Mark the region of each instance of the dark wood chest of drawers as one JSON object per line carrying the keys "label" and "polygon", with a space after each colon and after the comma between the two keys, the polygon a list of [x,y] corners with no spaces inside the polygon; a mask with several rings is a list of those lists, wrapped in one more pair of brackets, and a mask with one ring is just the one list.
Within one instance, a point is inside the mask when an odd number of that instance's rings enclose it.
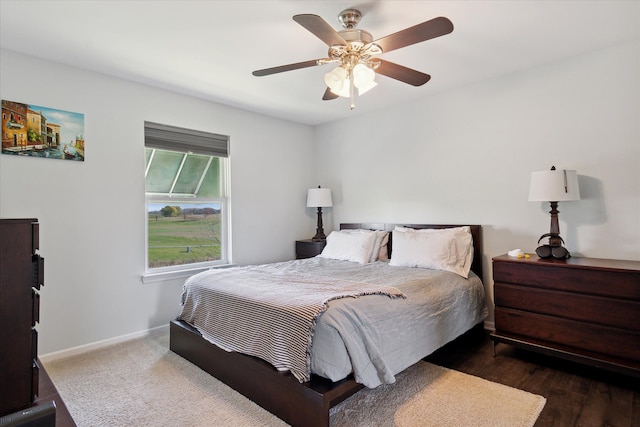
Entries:
{"label": "dark wood chest of drawers", "polygon": [[495,331],[491,336],[494,342],[501,342],[634,376],[640,377],[640,261],[626,261],[575,257],[567,260],[519,259],[503,255],[493,259],[494,296],[495,300]]}
{"label": "dark wood chest of drawers", "polygon": [[43,284],[44,272],[44,259],[37,254],[39,247],[39,225],[36,219],[0,219],[0,415],[10,413],[30,406],[38,393],[37,332],[35,327],[39,319],[39,295],[38,291]]}

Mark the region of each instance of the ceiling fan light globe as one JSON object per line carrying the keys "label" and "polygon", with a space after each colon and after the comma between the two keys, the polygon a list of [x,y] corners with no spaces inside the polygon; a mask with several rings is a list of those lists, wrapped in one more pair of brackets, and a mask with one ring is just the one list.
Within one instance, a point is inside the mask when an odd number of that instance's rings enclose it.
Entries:
{"label": "ceiling fan light globe", "polygon": [[373,81],[375,77],[375,72],[363,63],[359,63],[354,67],[353,72],[354,78],[354,82],[357,87],[361,84],[366,84]]}
{"label": "ceiling fan light globe", "polygon": [[342,84],[338,78],[334,75],[331,73],[326,73],[324,77],[325,84],[333,91],[339,90],[341,88]]}
{"label": "ceiling fan light globe", "polygon": [[371,81],[363,83],[361,83],[355,86],[358,88],[358,95],[362,95],[367,92],[371,89],[378,85],[375,81],[371,80]]}
{"label": "ceiling fan light globe", "polygon": [[344,97],[349,98],[350,96],[350,80],[346,79],[343,84],[342,87],[335,89],[329,87],[331,91],[332,92],[337,95],[341,97]]}
{"label": "ceiling fan light globe", "polygon": [[375,72],[369,67],[363,63],[359,63],[354,67],[353,72],[354,85],[358,88],[358,94],[362,95],[377,85],[377,84],[374,80],[375,76]]}
{"label": "ceiling fan light globe", "polygon": [[348,76],[347,72],[343,67],[338,67],[333,70],[325,74],[324,79],[325,83],[334,93],[338,94],[339,90],[340,92],[344,86]]}

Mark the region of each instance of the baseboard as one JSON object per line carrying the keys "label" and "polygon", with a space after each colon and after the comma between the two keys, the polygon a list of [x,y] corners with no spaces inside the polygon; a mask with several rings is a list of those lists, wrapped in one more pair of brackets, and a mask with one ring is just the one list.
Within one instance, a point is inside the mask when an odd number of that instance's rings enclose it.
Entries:
{"label": "baseboard", "polygon": [[157,327],[128,334],[79,346],[67,349],[49,353],[43,355],[39,355],[39,359],[44,363],[51,362],[60,359],[84,353],[134,339],[144,337],[155,332],[160,332],[164,330],[168,331],[169,325],[165,324]]}

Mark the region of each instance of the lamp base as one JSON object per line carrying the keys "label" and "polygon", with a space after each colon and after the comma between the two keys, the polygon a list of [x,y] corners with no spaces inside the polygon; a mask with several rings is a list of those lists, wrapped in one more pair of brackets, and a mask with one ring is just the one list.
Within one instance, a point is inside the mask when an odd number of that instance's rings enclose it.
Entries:
{"label": "lamp base", "polygon": [[549,237],[549,244],[552,246],[561,246],[561,240],[559,232],[559,227],[558,214],[559,212],[557,208],[559,203],[553,200],[550,204],[551,211],[549,211],[551,219]]}
{"label": "lamp base", "polygon": [[322,241],[326,240],[326,237],[323,229],[322,214],[322,208],[318,206],[317,211],[317,226],[316,235],[310,240],[315,241]]}
{"label": "lamp base", "polygon": [[557,210],[558,202],[552,201],[550,204],[551,209],[549,213],[551,217],[550,232],[542,235],[538,241],[539,244],[542,239],[549,237],[548,244],[544,244],[536,249],[536,254],[541,258],[548,258],[565,259],[571,256],[568,250],[563,246],[564,242],[559,233],[558,208]]}
{"label": "lamp base", "polygon": [[[542,235],[538,241],[539,244],[543,238],[549,237],[549,243],[541,245],[535,250],[537,255],[541,258],[545,258],[566,259],[571,257],[569,251],[563,246],[564,242],[562,238],[559,234],[551,233],[547,233]],[[557,244],[555,243],[556,241],[561,243]]]}

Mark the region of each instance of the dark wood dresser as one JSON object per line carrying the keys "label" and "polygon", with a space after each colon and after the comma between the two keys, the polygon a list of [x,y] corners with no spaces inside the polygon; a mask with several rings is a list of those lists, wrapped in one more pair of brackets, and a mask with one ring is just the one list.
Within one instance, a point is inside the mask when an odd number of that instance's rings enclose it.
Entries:
{"label": "dark wood dresser", "polygon": [[38,291],[43,284],[44,272],[44,259],[37,253],[39,248],[39,224],[37,219],[0,219],[0,395],[0,415],[13,412],[30,406],[38,395],[39,369],[37,358],[37,332],[35,327],[39,319],[39,296]]}
{"label": "dark wood dresser", "polygon": [[640,261],[630,261],[572,257],[567,260],[541,259],[536,256],[520,259],[503,255],[493,258],[493,268],[495,311],[495,331],[491,335],[495,351],[495,343],[500,342],[629,375],[640,377]]}

